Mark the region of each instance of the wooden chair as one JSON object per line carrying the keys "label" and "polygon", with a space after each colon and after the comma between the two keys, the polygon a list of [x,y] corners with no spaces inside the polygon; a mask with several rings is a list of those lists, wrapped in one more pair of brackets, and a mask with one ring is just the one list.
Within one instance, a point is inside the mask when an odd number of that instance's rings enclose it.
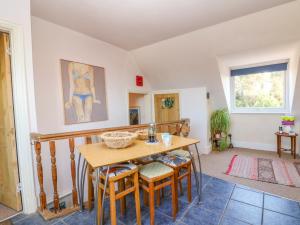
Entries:
{"label": "wooden chair", "polygon": [[175,221],[176,216],[176,212],[177,204],[175,192],[174,172],[173,169],[159,162],[153,162],[148,164],[141,167],[139,172],[140,176],[140,185],[144,191],[144,204],[148,205],[147,204],[146,191],[149,195],[148,196],[150,212],[150,225],[155,225],[155,203],[154,205],[155,197],[155,192],[160,192],[158,191],[167,186],[171,186],[172,196],[172,215]]}
{"label": "wooden chair", "polygon": [[[189,153],[185,150],[179,149],[180,150],[175,150],[165,155],[163,155],[156,159],[158,161],[172,168],[173,168],[174,172],[175,190],[176,196],[177,198],[178,197],[178,187],[179,185],[181,195],[183,194],[182,181],[186,176],[187,180],[187,198],[190,203],[192,199],[191,192],[191,161]],[[178,212],[178,204],[176,204],[176,212]]]}
{"label": "wooden chair", "polygon": [[[110,198],[110,211],[111,225],[117,225],[116,206],[116,200],[120,200],[120,207],[121,207],[120,211],[123,216],[126,210],[126,195],[130,194],[130,193],[134,192],[135,205],[136,211],[136,216],[137,224],[141,225],[140,204],[139,188],[138,169],[137,165],[131,164],[123,164],[113,168],[109,171],[108,186],[106,190],[106,194],[108,194]],[[98,225],[100,224],[100,219],[100,215],[102,208],[102,194],[103,196],[105,177],[106,171],[103,171],[103,174],[100,175],[100,183],[98,189],[98,220]],[[118,183],[118,190],[116,191],[115,187],[115,183]]]}

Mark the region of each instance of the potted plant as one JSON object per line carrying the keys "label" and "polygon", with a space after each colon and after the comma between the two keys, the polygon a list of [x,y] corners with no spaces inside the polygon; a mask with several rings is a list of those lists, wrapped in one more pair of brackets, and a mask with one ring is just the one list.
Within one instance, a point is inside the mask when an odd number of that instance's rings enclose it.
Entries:
{"label": "potted plant", "polygon": [[227,138],[230,128],[230,116],[228,111],[225,107],[224,109],[220,109],[215,111],[211,114],[210,123],[210,128],[212,139],[212,143],[215,143],[220,142],[218,145],[221,151],[227,148],[228,146],[228,142]]}

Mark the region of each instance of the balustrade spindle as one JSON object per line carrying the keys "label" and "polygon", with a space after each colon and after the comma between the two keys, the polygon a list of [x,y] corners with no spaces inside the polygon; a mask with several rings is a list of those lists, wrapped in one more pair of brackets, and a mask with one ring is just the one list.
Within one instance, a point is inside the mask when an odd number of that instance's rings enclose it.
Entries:
{"label": "balustrade spindle", "polygon": [[39,193],[40,201],[40,209],[42,212],[45,208],[46,210],[46,195],[44,191],[43,176],[43,170],[41,156],[41,143],[39,142],[35,142],[35,151],[36,155],[37,169],[38,178],[40,189],[40,195]]}
{"label": "balustrade spindle", "polygon": [[49,143],[50,147],[51,163],[52,178],[54,194],[53,192],[53,198],[54,210],[55,212],[59,211],[59,197],[57,187],[57,174],[56,159],[56,155],[55,157],[56,152],[55,143],[54,141],[50,141]]}
{"label": "balustrade spindle", "polygon": [[74,139],[72,138],[70,138],[69,141],[70,157],[71,163],[71,167],[72,185],[72,194],[73,206],[78,206],[78,195],[76,185],[76,167],[75,163],[74,144]]}

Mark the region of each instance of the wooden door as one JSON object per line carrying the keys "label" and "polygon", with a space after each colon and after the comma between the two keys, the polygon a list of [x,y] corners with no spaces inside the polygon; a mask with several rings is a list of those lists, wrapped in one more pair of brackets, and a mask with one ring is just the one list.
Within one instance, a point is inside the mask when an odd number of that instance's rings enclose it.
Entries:
{"label": "wooden door", "polygon": [[[177,93],[169,93],[167,94],[156,94],[154,95],[155,113],[155,119],[156,123],[166,122],[179,120],[180,118],[180,114],[179,109],[180,111],[179,104],[179,94]],[[166,104],[169,102],[171,104]]]}
{"label": "wooden door", "polygon": [[16,145],[15,133],[14,114],[13,107],[12,84],[10,63],[9,46],[9,35],[5,33],[0,33],[0,172],[0,203],[18,211],[22,209],[21,198],[20,194],[17,189],[19,181],[18,167]]}

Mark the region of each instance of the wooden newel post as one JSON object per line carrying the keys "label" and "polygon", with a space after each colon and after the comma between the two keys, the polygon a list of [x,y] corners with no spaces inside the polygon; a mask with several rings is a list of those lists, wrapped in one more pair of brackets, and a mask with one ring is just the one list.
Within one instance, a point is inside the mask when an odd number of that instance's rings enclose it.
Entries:
{"label": "wooden newel post", "polygon": [[78,197],[76,185],[76,167],[75,163],[74,144],[74,139],[70,137],[69,142],[70,153],[71,167],[72,185],[72,190],[73,206],[78,206]]}
{"label": "wooden newel post", "polygon": [[54,198],[53,200],[55,213],[56,212],[59,210],[59,197],[57,187],[57,175],[56,158],[55,156],[56,152],[55,143],[54,141],[50,141],[49,143],[50,147],[51,163],[52,178],[54,194]]}
{"label": "wooden newel post", "polygon": [[39,193],[40,201],[40,209],[42,212],[45,208],[46,210],[46,195],[44,191],[43,178],[43,170],[41,158],[41,143],[39,142],[35,142],[35,151],[36,155],[37,169],[38,178],[40,189],[40,195]]}

